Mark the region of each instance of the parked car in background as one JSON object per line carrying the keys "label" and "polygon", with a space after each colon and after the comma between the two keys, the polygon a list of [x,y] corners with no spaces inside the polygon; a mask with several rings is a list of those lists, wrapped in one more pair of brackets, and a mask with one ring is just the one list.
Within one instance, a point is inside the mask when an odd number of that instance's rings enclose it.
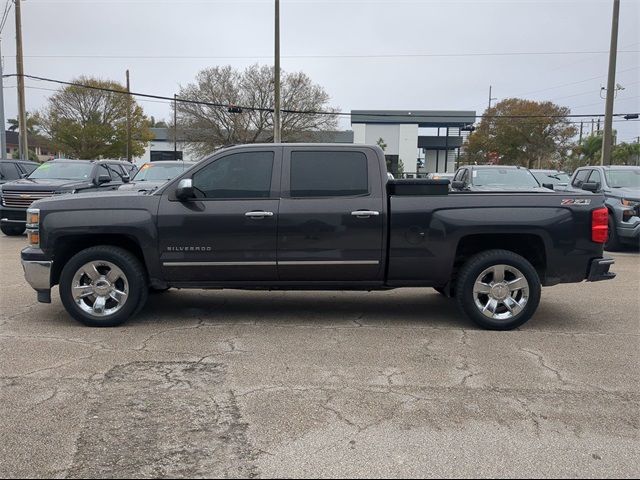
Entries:
{"label": "parked car in background", "polygon": [[541,186],[532,173],[526,168],[518,166],[474,165],[460,167],[456,172],[451,185],[453,190],[460,191],[517,191],[540,192],[548,192],[552,190]]}
{"label": "parked car in background", "polygon": [[30,161],[10,159],[0,159],[0,185],[5,183],[23,178],[35,170],[39,165],[38,163]]}
{"label": "parked car in background", "polygon": [[565,172],[556,170],[532,169],[531,172],[536,178],[540,184],[544,186],[545,184],[552,185],[555,189],[561,187],[566,187],[570,184],[571,176]]}
{"label": "parked car in background", "polygon": [[0,230],[6,235],[12,236],[24,234],[26,223],[26,211],[34,201],[55,195],[81,192],[115,190],[121,185],[129,181],[136,171],[135,166],[129,162],[114,160],[81,160],[57,159],[42,164],[25,178],[5,183],[0,192]]}
{"label": "parked car in background", "polygon": [[151,191],[172,179],[181,174],[195,164],[195,162],[173,161],[159,161],[142,165],[134,177],[127,183],[122,185],[117,189],[122,190]]}
{"label": "parked car in background", "polygon": [[629,245],[640,246],[640,166],[589,166],[579,168],[575,171],[571,179],[572,190],[586,190],[605,194],[605,204],[609,210],[609,236],[604,248],[608,250],[618,250],[625,244]]}

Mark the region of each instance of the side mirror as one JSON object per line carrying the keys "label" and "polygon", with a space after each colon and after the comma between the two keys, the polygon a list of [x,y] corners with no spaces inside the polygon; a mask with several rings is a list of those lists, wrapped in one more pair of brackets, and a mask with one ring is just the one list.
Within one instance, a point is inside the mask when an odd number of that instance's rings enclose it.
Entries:
{"label": "side mirror", "polygon": [[600,183],[598,182],[586,182],[582,184],[581,189],[594,193],[596,193],[600,191]]}
{"label": "side mirror", "polygon": [[175,194],[175,195],[178,200],[185,201],[195,198],[195,194],[193,186],[193,182],[191,178],[186,178],[179,181]]}
{"label": "side mirror", "polygon": [[543,182],[542,187],[549,189],[554,190],[554,185],[551,183],[544,183]]}
{"label": "side mirror", "polygon": [[111,180],[110,176],[106,174],[102,174],[98,176],[96,181],[97,185],[102,185],[102,184],[110,182]]}
{"label": "side mirror", "polygon": [[129,175],[124,175],[122,178],[123,182],[126,183],[130,182],[131,178]]}
{"label": "side mirror", "polygon": [[460,180],[451,182],[451,185],[452,189],[459,190],[461,190],[465,188],[465,183],[462,181],[458,181]]}

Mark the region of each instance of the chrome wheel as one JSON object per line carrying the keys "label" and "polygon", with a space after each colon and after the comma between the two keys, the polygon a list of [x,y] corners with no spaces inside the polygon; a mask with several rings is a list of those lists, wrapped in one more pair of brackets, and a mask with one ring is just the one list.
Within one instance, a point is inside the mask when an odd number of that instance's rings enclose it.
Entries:
{"label": "chrome wheel", "polygon": [[529,298],[529,283],[521,271],[511,265],[499,264],[490,267],[483,271],[476,279],[474,284],[473,293],[475,304],[482,314],[489,318],[496,320],[509,320],[524,310]]}
{"label": "chrome wheel", "polygon": [[129,286],[128,281],[123,271],[113,263],[105,261],[92,261],[82,266],[75,274],[72,281],[72,295],[75,303],[85,312],[91,315],[103,317],[115,314],[125,305],[129,294]]}

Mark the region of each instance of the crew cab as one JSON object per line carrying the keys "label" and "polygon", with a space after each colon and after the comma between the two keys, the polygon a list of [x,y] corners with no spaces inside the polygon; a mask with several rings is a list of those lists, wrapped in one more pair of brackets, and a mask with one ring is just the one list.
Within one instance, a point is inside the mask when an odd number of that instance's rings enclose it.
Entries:
{"label": "crew cab", "polygon": [[0,229],[6,235],[11,236],[22,235],[25,229],[26,209],[36,200],[62,194],[95,191],[115,190],[121,185],[127,182],[137,169],[134,165],[128,162],[115,160],[83,160],[57,159],[42,164],[34,170],[25,178],[5,183],[0,192]]}
{"label": "crew cab", "polygon": [[256,144],[222,149],[153,192],[115,192],[111,194],[70,195],[36,201],[28,212],[28,246],[21,253],[26,278],[43,302],[51,302],[50,289],[56,284],[64,307],[76,319],[90,326],[119,326],[143,307],[149,291],[171,288],[253,289],[382,290],[403,287],[433,287],[447,296],[455,298],[462,312],[481,326],[492,329],[510,329],[520,326],[534,314],[540,299],[541,287],[566,282],[609,280],[616,275],[608,271],[614,260],[603,258],[603,244],[607,235],[607,213],[602,195],[593,193],[449,192],[447,180],[390,180],[387,176],[384,153],[378,146],[331,144]]}

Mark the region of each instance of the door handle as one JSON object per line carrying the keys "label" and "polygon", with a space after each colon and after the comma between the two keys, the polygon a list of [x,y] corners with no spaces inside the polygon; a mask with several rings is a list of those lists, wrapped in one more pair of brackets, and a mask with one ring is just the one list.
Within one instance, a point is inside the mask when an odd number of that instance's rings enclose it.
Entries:
{"label": "door handle", "polygon": [[266,217],[271,217],[274,215],[273,212],[263,211],[249,211],[251,212],[246,212],[245,215],[246,217],[260,219]]}
{"label": "door handle", "polygon": [[380,212],[376,211],[362,210],[356,210],[358,211],[353,211],[352,210],[351,215],[356,217],[359,218],[368,218],[372,216],[378,216]]}

